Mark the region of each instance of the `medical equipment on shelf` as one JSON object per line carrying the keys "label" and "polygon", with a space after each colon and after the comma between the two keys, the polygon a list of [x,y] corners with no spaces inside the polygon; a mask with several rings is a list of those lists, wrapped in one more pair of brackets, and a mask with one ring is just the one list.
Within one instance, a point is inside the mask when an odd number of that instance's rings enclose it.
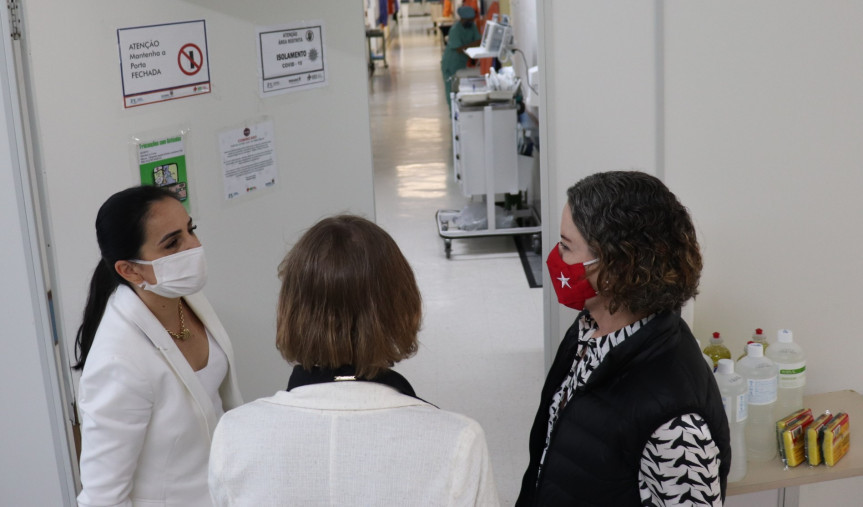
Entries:
{"label": "medical equipment on shelf", "polygon": [[515,198],[521,201],[532,185],[533,163],[523,164],[520,159],[534,160],[531,156],[521,155],[523,134],[520,130],[514,93],[518,88],[519,81],[509,68],[500,74],[492,73],[485,77],[461,77],[453,86],[451,119],[453,139],[453,174],[465,197],[483,196],[483,203],[472,201],[462,210],[437,210],[436,217],[438,233],[444,242],[446,258],[451,258],[452,239],[512,235],[532,236],[532,248],[538,251],[541,244],[541,220],[533,206],[506,210],[498,204],[496,197],[504,193],[504,201]]}
{"label": "medical equipment on shelf", "polygon": [[500,19],[496,13],[492,19],[486,22],[484,28],[480,46],[466,49],[465,52],[471,59],[495,57],[502,61],[508,60],[511,54],[513,43],[512,27],[509,23],[509,15],[503,15]]}
{"label": "medical equipment on shelf", "polygon": [[[534,165],[530,153],[522,153],[520,143],[524,133],[519,131],[516,97],[522,81],[516,75],[513,67],[505,67],[497,72],[493,67],[486,76],[462,76],[453,84],[451,117],[453,138],[453,161],[454,177],[466,197],[483,196],[483,202],[471,202],[462,210],[437,210],[436,217],[438,233],[444,241],[446,257],[450,259],[452,239],[509,235],[531,235],[533,249],[538,253],[541,247],[541,223],[539,215],[532,205],[507,210],[497,205],[496,197],[502,194],[506,203],[512,198],[523,199],[532,185]],[[510,60],[515,47],[508,15],[495,15],[485,23],[480,46],[466,49],[465,53],[471,58],[496,58],[502,62]]]}
{"label": "medical equipment on shelf", "polygon": [[527,89],[526,92],[525,104],[529,107],[539,107],[538,91],[539,85],[539,70],[537,65],[528,69]]}

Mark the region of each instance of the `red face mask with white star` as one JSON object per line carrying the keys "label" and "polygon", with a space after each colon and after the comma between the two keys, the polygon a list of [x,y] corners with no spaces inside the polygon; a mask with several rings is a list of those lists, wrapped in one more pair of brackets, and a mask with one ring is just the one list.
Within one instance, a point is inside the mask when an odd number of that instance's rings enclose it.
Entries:
{"label": "red face mask with white star", "polygon": [[559,247],[554,247],[547,258],[547,265],[554,289],[560,304],[580,311],[584,309],[586,300],[595,297],[597,294],[586,277],[585,266],[597,263],[598,259],[570,265],[564,262],[559,253]]}

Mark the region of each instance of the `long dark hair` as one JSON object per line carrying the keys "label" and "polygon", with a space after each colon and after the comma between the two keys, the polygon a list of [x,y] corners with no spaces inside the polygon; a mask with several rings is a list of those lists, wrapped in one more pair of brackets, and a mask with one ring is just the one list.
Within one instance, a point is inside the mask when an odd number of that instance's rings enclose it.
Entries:
{"label": "long dark hair", "polygon": [[136,186],[116,193],[107,199],[98,212],[95,224],[98,245],[102,256],[93,273],[89,288],[89,292],[81,323],[76,336],[76,363],[72,368],[82,371],[109,298],[120,284],[129,285],[115,270],[114,265],[117,261],[138,258],[140,248],[144,241],[146,220],[153,203],[169,198],[176,198],[174,194],[162,188],[151,186]]}

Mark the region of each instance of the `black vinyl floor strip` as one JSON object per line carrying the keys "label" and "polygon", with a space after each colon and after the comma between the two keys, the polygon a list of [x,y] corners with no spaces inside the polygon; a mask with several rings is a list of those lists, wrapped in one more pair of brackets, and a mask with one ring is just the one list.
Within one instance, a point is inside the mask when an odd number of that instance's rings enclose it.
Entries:
{"label": "black vinyl floor strip", "polygon": [[532,250],[531,243],[531,236],[527,235],[517,235],[513,236],[527,281],[530,288],[542,288],[542,275],[541,277],[542,261],[541,256],[537,254]]}

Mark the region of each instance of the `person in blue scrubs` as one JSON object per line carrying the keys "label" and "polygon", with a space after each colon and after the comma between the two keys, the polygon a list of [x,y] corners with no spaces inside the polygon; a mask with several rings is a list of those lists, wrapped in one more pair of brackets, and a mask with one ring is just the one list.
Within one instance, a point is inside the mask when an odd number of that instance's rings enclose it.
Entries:
{"label": "person in blue scrubs", "polygon": [[443,75],[447,103],[451,108],[451,94],[452,78],[458,70],[466,68],[470,57],[464,52],[467,48],[479,46],[481,40],[481,36],[474,22],[477,13],[472,7],[462,6],[456,11],[461,21],[453,25],[448,34],[448,38],[441,62],[441,67]]}

